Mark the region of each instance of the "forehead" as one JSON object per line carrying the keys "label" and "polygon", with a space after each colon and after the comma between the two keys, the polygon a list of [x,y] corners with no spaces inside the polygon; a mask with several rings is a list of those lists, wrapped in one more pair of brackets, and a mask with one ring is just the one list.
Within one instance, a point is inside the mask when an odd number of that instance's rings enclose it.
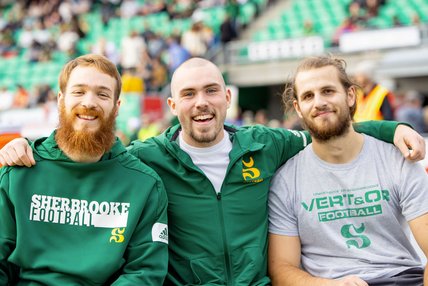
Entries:
{"label": "forehead", "polygon": [[188,67],[179,69],[174,76],[171,87],[172,87],[173,93],[177,93],[183,90],[192,89],[200,89],[206,86],[213,85],[217,85],[224,86],[224,81],[222,76],[219,70],[214,66],[206,64],[208,65],[193,67]]}
{"label": "forehead", "polygon": [[342,85],[339,78],[338,72],[336,68],[332,66],[327,66],[325,67],[312,69],[298,72],[295,81],[296,89],[299,94],[312,90],[321,88],[327,86],[333,86],[338,87]]}
{"label": "forehead", "polygon": [[79,85],[79,86],[98,87],[108,88],[113,92],[116,84],[115,79],[111,76],[101,71],[94,67],[82,66],[78,66],[72,70],[67,84],[67,88]]}

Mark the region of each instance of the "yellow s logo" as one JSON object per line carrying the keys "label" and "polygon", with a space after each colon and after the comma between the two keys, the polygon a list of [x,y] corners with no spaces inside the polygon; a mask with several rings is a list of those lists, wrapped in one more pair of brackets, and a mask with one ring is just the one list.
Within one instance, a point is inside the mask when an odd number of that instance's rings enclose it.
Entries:
{"label": "yellow s logo", "polygon": [[247,168],[242,169],[242,173],[244,180],[252,180],[257,178],[260,176],[260,172],[259,169],[253,167],[254,165],[254,161],[252,157],[250,157],[248,162],[242,160],[243,165]]}
{"label": "yellow s logo", "polygon": [[109,242],[122,243],[124,241],[124,237],[123,233],[124,233],[126,228],[114,228],[111,233],[112,237],[111,235]]}

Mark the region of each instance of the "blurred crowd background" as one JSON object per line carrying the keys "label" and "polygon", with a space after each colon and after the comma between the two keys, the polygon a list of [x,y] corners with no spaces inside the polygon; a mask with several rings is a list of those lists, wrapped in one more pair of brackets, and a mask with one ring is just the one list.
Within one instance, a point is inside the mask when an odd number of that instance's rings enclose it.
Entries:
{"label": "blurred crowd background", "polygon": [[[407,77],[416,80],[417,84],[398,84],[393,78],[378,78],[379,57],[373,61],[373,54],[385,56],[392,50],[407,51],[414,48],[423,49],[427,48],[428,0],[203,0],[199,1],[183,0],[63,0],[0,0],[0,131],[3,142],[15,136],[37,137],[49,133],[56,123],[56,96],[58,92],[57,78],[62,66],[70,59],[85,53],[103,54],[116,64],[123,77],[122,105],[118,122],[118,134],[125,144],[134,139],[144,139],[158,134],[174,122],[165,105],[169,92],[169,82],[172,72],[186,59],[196,56],[208,58],[219,65],[236,98],[228,119],[230,123],[238,125],[264,124],[272,127],[301,129],[295,114],[282,112],[279,96],[291,70],[287,70],[291,63],[311,54],[331,53],[351,59],[351,69],[355,80],[361,87],[361,92],[367,95],[377,86],[383,85],[387,90],[381,103],[379,119],[407,121],[420,133],[428,132],[428,88],[419,82],[426,82],[428,69],[416,74],[409,72]],[[418,41],[403,48],[397,44],[407,39],[396,38],[397,47],[392,46],[349,52],[344,51],[347,35],[362,35],[367,31],[379,31],[385,35],[410,27],[416,29]],[[352,45],[368,42],[374,42],[373,37],[356,41]],[[250,79],[250,71],[257,74],[257,81]],[[270,80],[275,74],[281,74],[278,80]],[[272,67],[280,65],[280,71]]]}

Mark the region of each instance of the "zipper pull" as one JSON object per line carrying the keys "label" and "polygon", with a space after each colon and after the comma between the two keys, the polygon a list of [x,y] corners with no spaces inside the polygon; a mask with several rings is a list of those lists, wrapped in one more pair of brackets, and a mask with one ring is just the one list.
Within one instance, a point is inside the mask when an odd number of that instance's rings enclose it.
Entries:
{"label": "zipper pull", "polygon": [[217,193],[217,199],[220,200],[221,200],[221,193]]}

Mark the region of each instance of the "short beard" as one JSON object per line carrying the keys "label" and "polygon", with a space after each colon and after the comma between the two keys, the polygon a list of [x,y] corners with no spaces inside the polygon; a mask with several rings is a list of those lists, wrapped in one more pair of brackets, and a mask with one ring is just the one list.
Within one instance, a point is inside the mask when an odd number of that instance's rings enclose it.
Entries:
{"label": "short beard", "polygon": [[349,113],[339,117],[337,123],[333,125],[328,125],[330,123],[326,123],[328,126],[321,128],[319,127],[311,121],[307,121],[303,120],[303,125],[310,133],[312,138],[320,142],[325,142],[333,138],[342,136],[349,132],[351,123],[351,119],[350,118]]}
{"label": "short beard", "polygon": [[[59,106],[59,126],[56,132],[55,139],[58,145],[63,152],[69,156],[78,158],[83,157],[99,157],[111,149],[115,141],[115,122],[117,106],[115,106],[110,114],[106,118],[101,112],[91,108],[79,107],[74,108],[71,112],[71,114],[66,114],[66,112],[63,100],[61,100]],[[101,121],[99,128],[94,132],[83,129],[79,131],[74,131],[73,123],[76,119],[76,112],[79,111],[78,113],[84,113],[94,115],[96,114]]]}
{"label": "short beard", "polygon": [[191,129],[190,133],[190,137],[195,141],[202,144],[208,144],[214,141],[217,137],[215,136],[218,134],[214,133],[213,135],[209,134],[204,134],[200,136],[197,135],[195,131],[194,133]]}

